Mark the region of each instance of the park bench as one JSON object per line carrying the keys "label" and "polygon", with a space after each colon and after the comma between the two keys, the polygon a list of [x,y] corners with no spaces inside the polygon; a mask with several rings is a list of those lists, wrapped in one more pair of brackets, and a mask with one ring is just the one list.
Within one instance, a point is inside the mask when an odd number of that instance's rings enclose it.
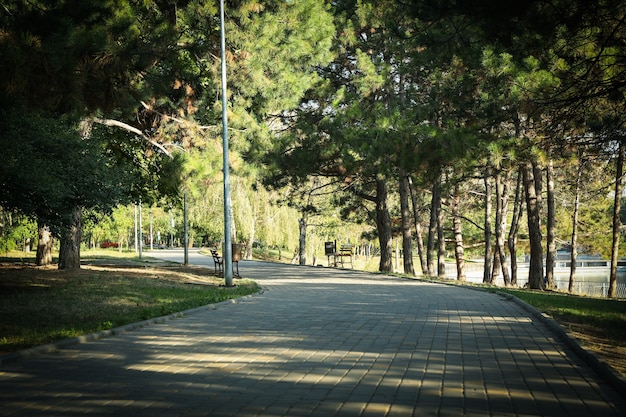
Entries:
{"label": "park bench", "polygon": [[[238,263],[242,256],[242,244],[232,244],[232,258],[233,272],[233,276],[240,277],[238,266]],[[223,256],[221,256],[215,248],[209,248],[214,261],[215,273],[218,275],[223,275]]]}
{"label": "park bench", "polygon": [[210,247],[210,251],[213,258],[214,263],[215,273],[219,275],[223,273],[223,259],[218,253],[216,249]]}
{"label": "park bench", "polygon": [[338,258],[338,263],[340,263],[342,268],[343,266],[344,268],[344,259],[348,258],[347,259],[348,264],[349,263],[351,268],[353,268],[352,257],[353,259],[354,250],[354,246],[350,244],[342,244],[340,248],[340,251],[337,253],[336,258]]}
{"label": "park bench", "polygon": [[327,257],[328,261],[328,266],[332,266],[336,267],[340,265],[344,268],[344,263],[349,263],[350,267],[353,268],[354,245],[350,244],[342,244],[339,251],[337,251],[336,246],[336,242],[325,242],[325,253]]}

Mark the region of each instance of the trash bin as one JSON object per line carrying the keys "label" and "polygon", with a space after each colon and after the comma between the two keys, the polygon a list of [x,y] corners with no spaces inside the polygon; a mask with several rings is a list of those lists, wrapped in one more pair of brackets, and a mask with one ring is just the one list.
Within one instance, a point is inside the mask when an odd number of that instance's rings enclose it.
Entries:
{"label": "trash bin", "polygon": [[332,255],[336,253],[336,243],[333,241],[329,241],[331,242],[325,242],[325,255],[327,256]]}
{"label": "trash bin", "polygon": [[232,243],[232,260],[233,262],[237,262],[241,260],[242,258],[242,247],[243,245],[239,243]]}

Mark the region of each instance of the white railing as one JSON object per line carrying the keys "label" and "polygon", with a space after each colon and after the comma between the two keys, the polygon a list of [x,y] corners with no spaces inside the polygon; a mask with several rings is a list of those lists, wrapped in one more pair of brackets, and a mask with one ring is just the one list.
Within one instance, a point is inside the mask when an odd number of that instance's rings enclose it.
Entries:
{"label": "white railing", "polygon": [[[592,260],[585,264],[577,266],[577,274],[574,282],[573,291],[574,294],[584,295],[598,297],[606,297],[608,293],[610,269],[608,265],[603,261]],[[482,263],[469,262],[465,265],[466,281],[474,283],[482,283],[483,273],[483,267]],[[560,291],[567,291],[569,286],[569,276],[570,268],[560,264],[555,270],[555,283]],[[518,264],[517,278],[519,287],[523,287],[527,284],[528,278],[528,263]],[[617,298],[626,298],[626,284],[620,277],[625,271],[618,271],[618,281],[616,287],[616,294]],[[456,266],[453,264],[446,264],[446,277],[449,279],[456,279]],[[504,286],[504,280],[501,272],[494,284],[498,286]]]}
{"label": "white railing", "polygon": [[[600,283],[578,282],[574,282],[573,289],[573,293],[581,295],[585,295],[595,297],[607,297],[608,293],[609,285],[608,283]],[[616,283],[616,298],[626,298],[626,284],[622,283]],[[569,288],[566,285],[565,288]]]}

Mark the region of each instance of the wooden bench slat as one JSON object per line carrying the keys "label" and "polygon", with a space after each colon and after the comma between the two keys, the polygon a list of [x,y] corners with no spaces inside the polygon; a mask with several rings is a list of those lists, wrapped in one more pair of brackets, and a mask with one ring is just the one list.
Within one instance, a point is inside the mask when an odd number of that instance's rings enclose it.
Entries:
{"label": "wooden bench slat", "polygon": [[329,245],[325,246],[326,252],[328,259],[329,266],[331,266],[331,256],[333,259],[332,265],[336,267],[339,262],[343,268],[344,266],[344,258],[348,258],[347,263],[349,262],[351,268],[353,268],[352,257],[354,253],[354,245],[350,244],[342,244],[339,251],[337,252],[333,244],[333,249],[336,251],[329,251]]}
{"label": "wooden bench slat", "polygon": [[[210,251],[214,261],[215,273],[219,275],[223,275],[223,263],[224,265],[223,257],[218,253],[217,249],[211,248],[210,247]],[[232,261],[233,269],[233,275],[236,277],[240,277],[238,267],[238,262],[241,257],[241,253],[237,254],[233,253]]]}

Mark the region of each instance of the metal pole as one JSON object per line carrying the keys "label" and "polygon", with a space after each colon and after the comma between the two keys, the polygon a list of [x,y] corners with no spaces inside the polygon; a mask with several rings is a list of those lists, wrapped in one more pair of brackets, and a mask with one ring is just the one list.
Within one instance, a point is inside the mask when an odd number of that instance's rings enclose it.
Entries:
{"label": "metal pole", "polygon": [[140,199],[139,204],[139,256],[140,260],[142,258],[143,250],[143,245],[142,224],[142,203]]}
{"label": "metal pole", "polygon": [[228,150],[229,150],[228,139],[227,98],[226,68],[224,10],[224,0],[220,0],[220,21],[221,43],[221,66],[222,88],[222,124],[223,152],[224,201],[224,238],[223,261],[225,285],[227,287],[232,286],[233,273],[232,272],[232,254],[230,216],[230,187]]}
{"label": "metal pole", "polygon": [[174,209],[170,208],[170,238],[169,247],[172,248],[174,247],[174,229],[175,225],[173,217],[173,210]]}
{"label": "metal pole", "polygon": [[150,250],[154,250],[153,233],[153,225],[152,208],[150,208],[149,211],[150,232]]}
{"label": "metal pole", "polygon": [[188,240],[189,242],[188,227],[187,196],[187,192],[185,189],[184,194],[183,208],[184,234],[184,265],[189,265],[188,254]]}
{"label": "metal pole", "polygon": [[138,247],[138,220],[137,205],[135,202],[134,207],[134,247],[135,253],[138,253],[139,248]]}

